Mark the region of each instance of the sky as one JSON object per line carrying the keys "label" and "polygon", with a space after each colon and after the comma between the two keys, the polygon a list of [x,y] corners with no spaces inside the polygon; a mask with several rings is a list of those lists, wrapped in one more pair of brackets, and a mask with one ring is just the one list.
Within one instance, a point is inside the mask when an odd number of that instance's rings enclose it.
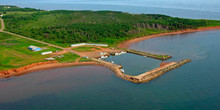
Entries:
{"label": "sky", "polygon": [[205,11],[220,12],[220,0],[0,0],[0,4],[32,4],[37,3],[35,4],[46,3],[50,3],[55,4],[53,3],[62,4],[91,4],[108,5],[119,5],[138,6],[142,6],[153,7],[166,8],[183,9],[194,10]]}
{"label": "sky", "polygon": [[197,19],[215,19],[219,20],[220,18],[220,0],[0,0],[0,5],[13,5],[21,7],[27,7],[40,9],[47,10],[99,10],[103,10],[122,11],[131,13],[160,14],[164,14],[176,17],[192,18]]}

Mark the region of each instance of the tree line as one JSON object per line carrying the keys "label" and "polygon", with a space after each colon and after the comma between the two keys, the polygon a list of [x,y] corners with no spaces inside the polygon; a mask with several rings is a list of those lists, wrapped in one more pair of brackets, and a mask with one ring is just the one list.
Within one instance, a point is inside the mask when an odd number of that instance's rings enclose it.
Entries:
{"label": "tree line", "polygon": [[6,26],[8,31],[14,32],[20,34],[48,42],[60,45],[65,44],[77,43],[82,42],[104,42],[108,39],[116,39],[115,41],[123,39],[128,39],[141,34],[143,35],[153,30],[157,31],[161,31],[161,32],[165,30],[170,31],[188,29],[198,28],[199,27],[208,25],[209,21],[207,20],[194,20],[190,19],[176,18],[164,15],[154,14],[131,14],[122,12],[106,11],[67,11],[63,10],[47,11],[41,11],[33,9],[21,8],[16,10],[33,11],[35,13],[20,13],[12,14],[4,16]]}

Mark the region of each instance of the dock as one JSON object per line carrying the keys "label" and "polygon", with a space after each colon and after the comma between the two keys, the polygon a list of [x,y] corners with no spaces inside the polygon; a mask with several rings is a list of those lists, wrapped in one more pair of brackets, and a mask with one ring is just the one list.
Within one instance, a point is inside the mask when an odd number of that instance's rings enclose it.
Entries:
{"label": "dock", "polygon": [[117,76],[125,80],[135,83],[143,83],[148,82],[160,76],[165,73],[177,68],[189,62],[191,62],[191,60],[189,59],[185,59],[181,61],[177,62],[172,62],[168,64],[155,69],[148,72],[146,72],[137,76],[134,76],[128,75],[122,72],[121,71],[122,66],[120,65],[115,64],[101,60],[93,58],[92,59],[92,60],[98,62],[99,64],[112,70],[116,75]]}
{"label": "dock", "polygon": [[145,52],[138,51],[130,49],[126,49],[127,52],[130,53],[136,54],[139,55],[148,57],[159,60],[164,60],[162,61],[167,60],[171,58],[172,58],[172,56],[166,55],[161,55],[153,54]]}
{"label": "dock", "polygon": [[98,63],[103,66],[108,68],[112,70],[119,69],[123,68],[122,67],[121,65],[114,64],[109,62],[98,59],[94,58],[92,58],[90,59]]}

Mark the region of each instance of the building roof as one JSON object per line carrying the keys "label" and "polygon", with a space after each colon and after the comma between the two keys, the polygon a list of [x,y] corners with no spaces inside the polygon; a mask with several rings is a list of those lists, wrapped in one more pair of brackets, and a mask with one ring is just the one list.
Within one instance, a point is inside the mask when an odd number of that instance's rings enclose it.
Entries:
{"label": "building roof", "polygon": [[34,49],[39,48],[39,47],[31,45],[30,47],[29,45],[29,48]]}

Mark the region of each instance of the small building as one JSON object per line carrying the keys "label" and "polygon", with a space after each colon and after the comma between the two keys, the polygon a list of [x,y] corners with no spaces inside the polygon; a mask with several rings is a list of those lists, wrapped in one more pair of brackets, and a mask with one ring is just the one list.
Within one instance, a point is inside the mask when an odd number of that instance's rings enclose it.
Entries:
{"label": "small building", "polygon": [[42,52],[41,55],[51,54],[52,52],[53,51],[50,51],[46,52]]}
{"label": "small building", "polygon": [[50,58],[46,58],[45,60],[50,61],[52,61],[56,59],[51,57]]}
{"label": "small building", "polygon": [[98,53],[101,55],[106,55],[108,53],[105,52],[103,53]]}
{"label": "small building", "polygon": [[3,17],[3,13],[1,16],[0,14],[0,17]]}
{"label": "small building", "polygon": [[81,43],[77,44],[72,44],[71,47],[84,46],[87,44],[85,43]]}
{"label": "small building", "polygon": [[30,46],[27,48],[33,51],[41,51],[41,48],[36,46],[30,45],[32,46]]}
{"label": "small building", "polygon": [[88,43],[80,43],[78,44],[72,44],[71,47],[84,46],[99,46],[108,47],[108,44],[102,44]]}

